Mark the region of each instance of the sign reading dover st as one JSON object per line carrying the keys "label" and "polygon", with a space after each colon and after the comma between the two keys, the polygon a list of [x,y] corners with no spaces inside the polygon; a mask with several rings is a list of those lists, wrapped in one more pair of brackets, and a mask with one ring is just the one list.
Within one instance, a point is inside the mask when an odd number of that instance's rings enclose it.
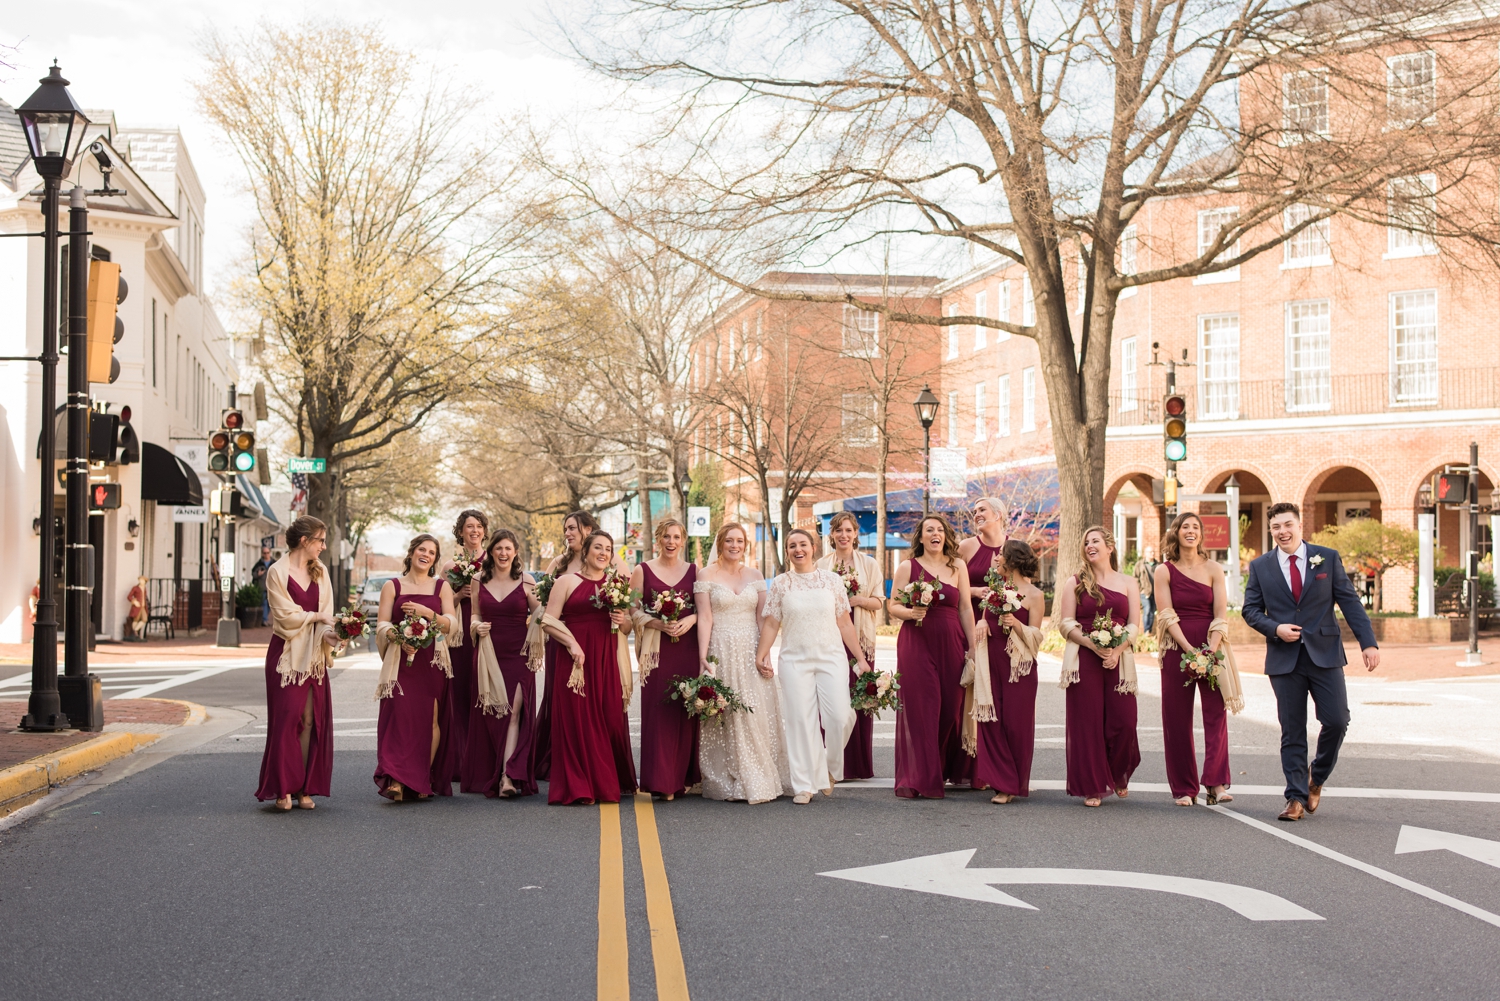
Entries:
{"label": "sign reading dover st", "polygon": [[291,457],[288,461],[288,474],[322,474],[326,472],[326,458]]}

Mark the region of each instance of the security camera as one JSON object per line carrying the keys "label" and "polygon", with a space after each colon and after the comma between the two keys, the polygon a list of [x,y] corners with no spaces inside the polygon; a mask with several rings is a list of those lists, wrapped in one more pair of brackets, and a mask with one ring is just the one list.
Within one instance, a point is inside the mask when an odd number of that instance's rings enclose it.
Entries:
{"label": "security camera", "polygon": [[113,164],[105,149],[104,143],[96,141],[91,144],[90,149],[98,164],[101,170],[108,172],[113,169]]}

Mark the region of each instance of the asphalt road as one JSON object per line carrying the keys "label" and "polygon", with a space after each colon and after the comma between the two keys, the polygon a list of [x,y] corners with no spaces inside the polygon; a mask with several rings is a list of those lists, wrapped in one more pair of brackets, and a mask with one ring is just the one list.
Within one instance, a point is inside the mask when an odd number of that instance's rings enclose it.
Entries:
{"label": "asphalt road", "polygon": [[[1156,699],[1141,697],[1143,762],[1132,798],[1089,811],[1052,788],[1005,808],[967,791],[940,802],[896,800],[887,788],[843,788],[809,806],[720,804],[693,797],[652,806],[677,932],[647,908],[647,869],[655,843],[628,801],[618,812],[623,851],[615,864],[608,847],[613,812],[466,796],[420,804],[390,805],[373,792],[373,672],[356,665],[337,676],[335,794],[312,813],[276,814],[253,801],[261,741],[254,717],[222,713],[212,739],[0,831],[0,983],[111,998],[587,998],[612,996],[600,976],[600,931],[621,932],[628,943],[629,997],[659,997],[670,998],[671,939],[679,944],[689,994],[696,999],[1002,998],[1069,999],[1500,999],[1500,928],[1459,905],[1500,916],[1500,855],[1487,862],[1445,850],[1395,854],[1402,826],[1500,840],[1500,795],[1480,801],[1329,796],[1315,818],[1292,826],[1275,824],[1279,798],[1242,792],[1227,812],[1178,808],[1148,784],[1164,782]],[[1500,763],[1463,750],[1351,744],[1330,791],[1382,788],[1500,794]],[[1040,870],[1096,870],[1198,879],[1262,891],[1305,920],[1252,920],[1222,902],[1156,889],[1033,883]],[[1239,717],[1231,721],[1232,761],[1240,787],[1281,784],[1272,731]],[[914,863],[917,879],[946,878],[950,890],[1009,900],[968,899],[818,874],[972,850],[955,864]],[[163,694],[258,712],[263,682],[259,670],[231,670]],[[1037,779],[1062,779],[1062,693],[1044,683],[1039,700]],[[601,906],[601,886],[623,879],[623,926]],[[993,886],[955,873],[968,868],[1028,870]],[[891,775],[889,738],[880,738],[876,766]],[[605,965],[616,970],[625,950],[612,950]]]}

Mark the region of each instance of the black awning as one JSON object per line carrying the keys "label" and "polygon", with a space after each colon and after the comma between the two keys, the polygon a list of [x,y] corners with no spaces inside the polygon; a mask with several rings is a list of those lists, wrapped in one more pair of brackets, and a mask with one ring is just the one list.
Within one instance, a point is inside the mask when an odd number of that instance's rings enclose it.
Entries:
{"label": "black awning", "polygon": [[142,477],[141,500],[175,505],[200,506],[204,503],[201,482],[196,472],[171,451],[151,442],[144,442],[141,446],[141,473]]}

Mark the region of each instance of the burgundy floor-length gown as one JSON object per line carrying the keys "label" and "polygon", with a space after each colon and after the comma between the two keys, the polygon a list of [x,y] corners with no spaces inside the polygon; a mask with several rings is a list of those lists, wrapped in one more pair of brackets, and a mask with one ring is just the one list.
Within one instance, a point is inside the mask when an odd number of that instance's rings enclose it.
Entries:
{"label": "burgundy floor-length gown", "polygon": [[[277,666],[285,645],[281,637],[273,636],[269,643],[265,666],[268,714],[267,739],[262,761],[257,799],[264,801],[277,799],[284,795],[330,796],[333,751],[333,733],[330,678],[309,679],[299,684],[283,685]],[[305,611],[317,613],[319,605],[318,583],[313,581],[305,592],[296,581],[288,577],[288,590],[294,602]],[[303,715],[309,698],[313,707],[313,727],[307,759],[304,764],[300,742]]]}
{"label": "burgundy floor-length gown", "polygon": [[[875,714],[861,711],[856,713],[855,722],[849,739],[844,748],[844,781],[869,779],[874,777],[873,756],[873,738]],[[856,653],[845,646],[845,655],[853,661],[849,671],[850,690],[858,679]],[[854,608],[848,613],[851,626],[855,623]]]}
{"label": "burgundy floor-length gown", "polygon": [[[1187,685],[1189,676],[1181,667],[1182,651],[1173,649],[1162,654],[1161,706],[1166,770],[1173,797],[1196,796],[1200,784],[1193,729],[1194,691],[1201,695],[1205,742],[1205,757],[1201,780],[1203,786],[1230,785],[1231,773],[1229,764],[1226,708],[1221,694],[1205,677]],[[1200,648],[1206,643],[1213,618],[1214,595],[1212,586],[1198,582],[1167,562],[1172,606],[1179,618],[1179,627],[1190,644]]]}
{"label": "burgundy floor-length gown", "polygon": [[[997,792],[1024,797],[1029,795],[1029,780],[1034,753],[1035,713],[1038,685],[1038,672],[1035,668],[1014,682],[1010,682],[1011,660],[1006,646],[1004,630],[994,612],[986,612],[990,633],[988,644],[988,666],[997,717],[995,721],[978,723],[974,781],[975,786],[992,788]],[[1029,624],[1029,611],[1023,607],[1012,614],[1021,622]]]}
{"label": "burgundy floor-length gown", "polygon": [[543,692],[539,697],[531,749],[531,773],[536,780],[548,780],[550,776],[551,758],[552,707],[554,703],[557,683],[556,668],[560,646],[549,634],[546,638],[544,647]]}
{"label": "burgundy floor-length gown", "polygon": [[[675,642],[665,633],[661,633],[658,665],[641,685],[641,752],[639,788],[653,794],[678,796],[701,781],[698,758],[699,744],[699,723],[687,714],[681,701],[670,701],[672,679],[679,676],[696,677],[700,669],[697,634],[695,625]],[[643,564],[643,607],[649,608],[661,591],[672,590],[684,594],[690,615],[693,604],[693,587],[696,581],[696,566],[690,563],[681,581],[670,587],[658,578],[648,564]]]}
{"label": "burgundy floor-length gown", "polygon": [[636,789],[635,770],[616,654],[617,636],[611,633],[608,609],[596,608],[591,601],[602,583],[579,576],[579,583],[562,608],[561,618],[583,651],[585,685],[581,694],[566,687],[572,664],[565,651],[559,650],[556,688],[551,694],[551,766],[547,801],[552,804],[569,804],[583,801],[616,802]]}
{"label": "burgundy floor-length gown", "polygon": [[[509,776],[519,795],[534,795],[538,790],[537,781],[532,772],[534,734],[536,715],[536,678],[527,666],[523,647],[530,617],[524,584],[518,583],[504,599],[497,600],[485,587],[476,583],[481,620],[491,625],[490,637],[500,668],[511,713],[500,717],[486,713],[476,704],[469,709],[468,744],[464,758],[460,790],[466,793],[481,793],[490,798],[498,798],[503,776]],[[502,760],[512,719],[517,720],[517,740],[510,756]]]}
{"label": "burgundy floor-length gown", "polygon": [[[449,653],[453,675],[449,682],[449,719],[447,725],[451,732],[451,738],[447,742],[452,780],[462,779],[463,762],[467,753],[470,710],[477,698],[476,664],[474,659],[475,647],[468,629],[473,613],[471,598],[456,603],[456,610],[463,625],[462,646],[450,647]],[[475,577],[472,588],[481,586]]]}
{"label": "burgundy floor-length gown", "polygon": [[[1105,670],[1100,657],[1086,648],[1079,648],[1079,680],[1066,688],[1066,766],[1068,795],[1087,798],[1101,797],[1125,787],[1141,760],[1137,734],[1137,704],[1135,694],[1117,692],[1119,669]],[[1083,630],[1087,631],[1097,615],[1107,611],[1116,624],[1128,624],[1129,595],[1101,587],[1102,603],[1084,590],[1075,615]]]}
{"label": "burgundy floor-length gown", "polygon": [[940,582],[913,559],[913,580],[930,580],[937,590],[922,625],[910,620],[902,622],[897,645],[901,708],[897,711],[895,746],[895,794],[904,798],[943,798],[945,779],[956,784],[969,784],[973,774],[973,761],[961,746],[964,693],[960,683],[963,674],[966,646],[958,609],[959,588]]}
{"label": "burgundy floor-length gown", "polygon": [[[399,782],[408,793],[419,796],[452,794],[449,750],[450,736],[446,718],[451,714],[449,680],[435,661],[435,645],[417,651],[410,664],[402,653],[398,677],[398,692],[380,701],[377,729],[377,764],[374,779],[382,795],[389,796],[388,788],[392,782]],[[401,605],[408,601],[415,602],[442,614],[441,593],[401,595],[401,580],[396,577],[393,614],[399,622]],[[431,751],[434,704],[437,708],[441,736],[436,756]],[[435,643],[444,642],[440,634]]]}

